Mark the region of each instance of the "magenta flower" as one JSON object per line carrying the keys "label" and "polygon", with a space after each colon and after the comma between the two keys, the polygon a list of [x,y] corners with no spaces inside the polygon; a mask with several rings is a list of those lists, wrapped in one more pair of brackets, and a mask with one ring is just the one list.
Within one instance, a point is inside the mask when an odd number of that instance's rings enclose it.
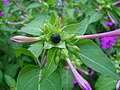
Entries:
{"label": "magenta flower", "polygon": [[4,16],[4,12],[0,12],[0,17]]}
{"label": "magenta flower", "polygon": [[3,0],[3,4],[5,5],[9,3],[9,0]]}
{"label": "magenta flower", "polygon": [[80,87],[84,90],[92,90],[92,89],[88,82],[78,73],[72,64],[69,58],[65,59],[67,60],[67,62],[69,65],[73,73],[76,80]]}
{"label": "magenta flower", "polygon": [[73,80],[72,88],[74,88],[77,83],[77,81],[74,75],[74,82]]}
{"label": "magenta flower", "polygon": [[117,37],[104,37],[102,38],[101,39],[101,44],[103,49],[105,49],[109,48],[109,49],[113,48],[113,44],[117,41]]}
{"label": "magenta flower", "polygon": [[103,23],[110,27],[115,25],[113,22],[107,21]]}
{"label": "magenta flower", "polygon": [[118,1],[116,2],[115,3],[116,6],[120,6],[120,1]]}
{"label": "magenta flower", "polygon": [[40,40],[40,37],[32,37],[20,36],[14,36],[16,37],[12,37],[11,40],[15,42],[24,43],[32,42]]}
{"label": "magenta flower", "polygon": [[120,88],[120,80],[119,80],[116,86],[116,90],[119,90]]}

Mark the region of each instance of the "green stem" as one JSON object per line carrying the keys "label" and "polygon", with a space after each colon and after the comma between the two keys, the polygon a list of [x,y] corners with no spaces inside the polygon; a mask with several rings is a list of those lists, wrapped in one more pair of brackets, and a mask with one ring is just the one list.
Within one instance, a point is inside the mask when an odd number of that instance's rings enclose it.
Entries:
{"label": "green stem", "polygon": [[109,48],[108,51],[108,55],[110,59],[112,58],[111,54],[111,50]]}
{"label": "green stem", "polygon": [[38,58],[36,58],[37,61],[39,66],[41,66],[41,64]]}

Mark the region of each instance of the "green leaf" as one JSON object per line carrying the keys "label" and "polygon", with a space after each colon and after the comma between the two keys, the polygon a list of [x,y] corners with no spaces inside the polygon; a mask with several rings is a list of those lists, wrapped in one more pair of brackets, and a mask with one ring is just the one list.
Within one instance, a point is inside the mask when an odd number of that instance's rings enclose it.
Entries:
{"label": "green leaf", "polygon": [[17,90],[62,90],[60,74],[58,70],[55,71],[41,83],[39,83],[41,74],[41,69],[40,71],[39,67],[32,65],[27,65],[29,66],[25,66],[20,72],[17,80]]}
{"label": "green leaf", "polygon": [[17,71],[19,67],[17,64],[7,64],[4,68],[4,72],[8,75],[12,76],[10,77],[15,77],[17,73]]}
{"label": "green leaf", "polygon": [[7,84],[10,88],[16,88],[16,83],[14,79],[10,76],[9,75],[5,75],[5,80]]}
{"label": "green leaf", "polygon": [[35,43],[31,45],[30,46],[28,49],[37,59],[41,54],[43,49],[43,44],[40,42],[36,42],[38,43]]}
{"label": "green leaf", "polygon": [[57,70],[55,70],[52,74],[41,83],[41,90],[62,90],[62,82],[60,72]]}
{"label": "green leaf", "polygon": [[99,3],[103,0],[97,0],[98,4]]}
{"label": "green leaf", "polygon": [[24,48],[17,48],[16,50],[15,48],[16,57],[18,57],[22,54],[24,54],[30,56],[34,58],[34,55],[28,50]]}
{"label": "green leaf", "polygon": [[50,22],[53,26],[54,25],[56,17],[55,16],[54,12],[52,12],[50,18]]}
{"label": "green leaf", "polygon": [[52,48],[48,50],[47,57],[47,66],[45,68],[45,72],[44,70],[41,78],[41,82],[47,77],[50,75],[51,75],[51,72],[52,74],[54,70],[55,71],[57,67],[57,64],[56,66],[54,61],[56,52],[57,49],[56,48]]}
{"label": "green leaf", "polygon": [[116,70],[114,66],[110,60],[102,51],[97,45],[90,40],[81,40],[76,44],[78,45],[80,49],[79,54],[83,62],[88,66],[97,72],[100,72],[102,75],[107,76],[112,76],[114,78],[118,78],[117,73],[116,75]]}
{"label": "green leaf", "polygon": [[48,20],[48,17],[44,15],[39,15],[41,16],[37,16],[37,18],[36,18],[24,27],[22,28],[24,29],[18,31],[21,32],[33,35],[37,36],[41,35],[42,31],[42,29],[41,29],[43,24],[45,20]]}
{"label": "green leaf", "polygon": [[57,1],[55,0],[49,0],[46,2],[50,5],[52,5]]}
{"label": "green leaf", "polygon": [[31,65],[29,65],[25,67],[21,70],[17,79],[17,90],[39,90],[38,88],[39,84],[38,86],[39,82],[39,78],[40,70],[37,66]]}
{"label": "green leaf", "polygon": [[92,23],[97,21],[104,15],[100,12],[95,12],[91,15],[90,20],[89,24],[90,23]]}
{"label": "green leaf", "polygon": [[62,77],[62,86],[63,90],[72,90],[73,78],[73,74],[69,68],[69,70],[65,70],[63,69],[61,73]]}
{"label": "green leaf", "polygon": [[70,34],[83,35],[86,31],[87,28],[90,23],[89,22],[90,18],[88,17],[86,18],[79,23],[69,25],[64,28],[63,27],[63,31],[65,31],[65,34]]}
{"label": "green leaf", "polygon": [[3,73],[1,69],[0,72],[0,85],[3,81]]}
{"label": "green leaf", "polygon": [[40,7],[41,5],[38,3],[34,3],[30,4],[27,8],[27,9],[36,8]]}
{"label": "green leaf", "polygon": [[117,82],[118,81],[110,77],[108,77],[100,76],[96,82],[95,86],[95,90],[114,90],[116,86]]}

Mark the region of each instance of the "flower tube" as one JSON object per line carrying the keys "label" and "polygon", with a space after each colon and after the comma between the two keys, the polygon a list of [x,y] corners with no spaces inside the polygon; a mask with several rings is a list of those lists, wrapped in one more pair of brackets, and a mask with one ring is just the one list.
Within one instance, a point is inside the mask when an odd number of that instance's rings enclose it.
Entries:
{"label": "flower tube", "polygon": [[84,90],[92,90],[92,89],[88,82],[78,73],[72,64],[69,58],[66,58],[67,62],[69,65],[73,73],[75,78],[76,78],[76,80],[81,88]]}
{"label": "flower tube", "polygon": [[116,90],[119,90],[120,86],[120,80],[119,80],[116,86]]}
{"label": "flower tube", "polygon": [[74,38],[79,39],[85,39],[92,38],[96,38],[109,37],[116,36],[120,36],[120,29],[119,29],[112,31],[98,34],[87,35],[81,36],[77,36]]}
{"label": "flower tube", "polygon": [[14,36],[16,37],[12,37],[11,40],[15,42],[24,43],[32,42],[40,40],[40,37],[32,37],[20,36]]}

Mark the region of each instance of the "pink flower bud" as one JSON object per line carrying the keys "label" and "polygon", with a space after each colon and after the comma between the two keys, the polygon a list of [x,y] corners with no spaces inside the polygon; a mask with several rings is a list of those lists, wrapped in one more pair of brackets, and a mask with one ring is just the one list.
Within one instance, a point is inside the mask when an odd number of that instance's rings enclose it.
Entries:
{"label": "pink flower bud", "polygon": [[85,39],[92,38],[96,38],[109,37],[116,36],[120,36],[120,29],[119,29],[112,31],[98,34],[87,35],[81,36],[77,36],[74,38],[79,39]]}
{"label": "pink flower bud", "polygon": [[32,37],[20,36],[14,36],[16,37],[12,37],[11,40],[15,42],[24,43],[32,42],[40,40],[40,37]]}

